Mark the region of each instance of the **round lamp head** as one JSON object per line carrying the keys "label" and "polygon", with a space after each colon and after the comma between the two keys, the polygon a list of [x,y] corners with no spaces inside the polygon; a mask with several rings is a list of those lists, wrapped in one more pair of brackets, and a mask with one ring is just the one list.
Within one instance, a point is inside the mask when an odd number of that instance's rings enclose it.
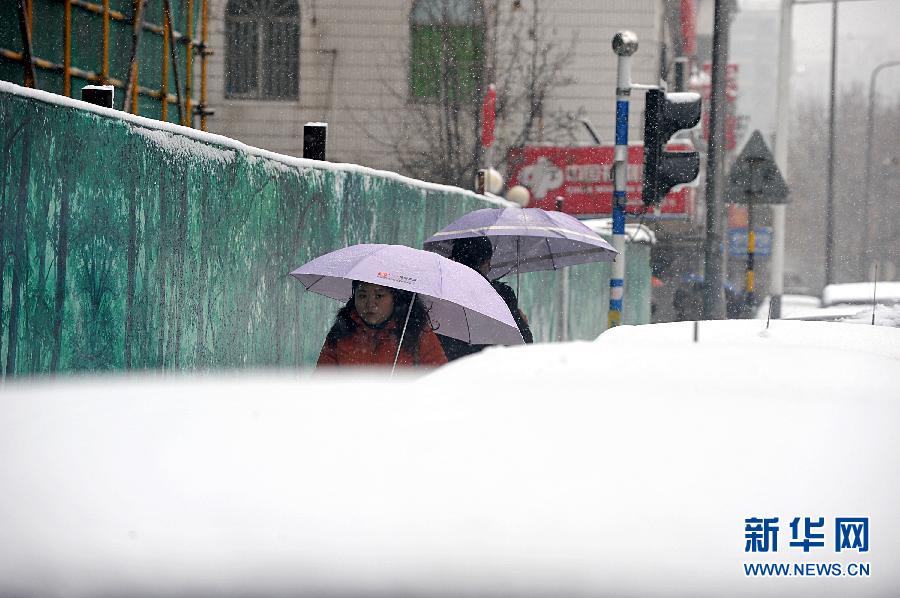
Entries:
{"label": "round lamp head", "polygon": [[638,39],[636,34],[628,30],[624,30],[616,33],[613,38],[612,43],[612,47],[615,53],[620,56],[630,56],[636,52],[638,48]]}

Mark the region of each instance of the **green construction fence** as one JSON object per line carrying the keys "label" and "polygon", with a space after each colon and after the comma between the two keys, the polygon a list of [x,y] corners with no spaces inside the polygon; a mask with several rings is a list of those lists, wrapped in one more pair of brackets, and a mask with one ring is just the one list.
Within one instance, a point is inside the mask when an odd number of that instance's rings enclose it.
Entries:
{"label": "green construction fence", "polygon": [[[301,368],[314,363],[339,303],[306,291],[288,273],[311,258],[347,245],[366,242],[404,244],[420,248],[425,238],[469,211],[498,204],[463,189],[430,184],[354,165],[336,165],[277,155],[228,139],[0,82],[0,296],[0,364],[4,377],[27,374],[138,369]],[[519,279],[521,304],[539,341],[595,338],[606,326],[610,264],[590,264],[569,269],[567,284],[560,272],[525,274]],[[650,289],[649,246],[633,242],[626,253],[625,323],[649,322]],[[560,334],[562,301],[567,298],[569,319],[565,335]]]}

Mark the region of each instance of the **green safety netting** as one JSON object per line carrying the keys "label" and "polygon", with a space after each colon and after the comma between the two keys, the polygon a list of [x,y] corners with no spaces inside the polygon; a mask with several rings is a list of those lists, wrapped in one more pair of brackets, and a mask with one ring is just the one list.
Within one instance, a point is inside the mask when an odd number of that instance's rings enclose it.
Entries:
{"label": "green safety netting", "polygon": [[[287,273],[313,257],[346,245],[364,242],[397,243],[420,247],[426,237],[466,212],[493,204],[465,190],[428,184],[351,165],[323,166],[250,148],[230,140],[147,120],[86,109],[79,103],[0,82],[0,245],[4,257],[0,271],[0,366],[5,374],[136,369],[173,369],[307,366],[313,364],[339,304],[305,290]],[[609,263],[570,268],[568,283],[569,339],[592,339],[606,327]],[[539,342],[558,339],[562,276],[558,271],[521,275],[521,303]],[[649,322],[649,246],[635,243],[628,246],[625,323]]]}

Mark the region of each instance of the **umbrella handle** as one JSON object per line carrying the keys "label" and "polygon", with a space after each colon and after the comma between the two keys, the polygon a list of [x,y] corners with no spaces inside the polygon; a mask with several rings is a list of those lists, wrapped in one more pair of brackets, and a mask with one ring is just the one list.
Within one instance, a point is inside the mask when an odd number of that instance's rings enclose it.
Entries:
{"label": "umbrella handle", "polygon": [[417,293],[413,293],[406,316],[401,334],[391,372],[391,377],[392,377],[396,368],[399,357],[399,355],[405,335],[412,308],[417,296]]}
{"label": "umbrella handle", "polygon": [[518,297],[520,293],[519,267],[520,265],[520,237],[516,236],[516,296],[518,302]]}

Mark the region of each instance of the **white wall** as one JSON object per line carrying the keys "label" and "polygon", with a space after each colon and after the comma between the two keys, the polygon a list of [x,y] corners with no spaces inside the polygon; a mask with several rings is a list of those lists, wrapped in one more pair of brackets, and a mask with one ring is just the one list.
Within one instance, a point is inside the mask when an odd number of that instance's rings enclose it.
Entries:
{"label": "white wall", "polygon": [[[587,116],[600,132],[604,142],[612,144],[614,136],[615,109],[616,57],[611,48],[611,40],[617,31],[627,28],[638,35],[639,49],[632,59],[632,78],[635,83],[654,84],[658,82],[659,62],[659,46],[662,18],[662,2],[655,0],[559,0],[552,4],[559,33],[564,39],[577,34],[577,44],[574,59],[565,72],[575,78],[575,84],[565,88],[552,104],[573,111],[584,107]],[[635,92],[630,110],[631,118],[630,139],[641,137],[641,118],[644,92]]]}

